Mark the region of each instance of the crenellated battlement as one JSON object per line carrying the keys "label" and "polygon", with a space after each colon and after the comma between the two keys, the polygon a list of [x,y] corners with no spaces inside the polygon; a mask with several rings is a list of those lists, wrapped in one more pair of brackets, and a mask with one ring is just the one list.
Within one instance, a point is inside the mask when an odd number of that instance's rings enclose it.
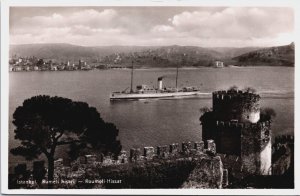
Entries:
{"label": "crenellated battlement", "polygon": [[246,91],[236,90],[230,90],[226,91],[217,91],[213,92],[213,100],[225,101],[232,100],[240,99],[241,100],[253,100],[251,101],[256,102],[260,100],[260,96],[257,94]]}
{"label": "crenellated battlement", "polygon": [[294,139],[293,135],[286,134],[284,135],[279,135],[275,137],[275,141],[274,144],[285,144],[292,143],[292,144],[294,143]]}
{"label": "crenellated battlement", "polygon": [[259,121],[260,117],[260,103],[259,105],[260,95],[246,91],[234,90],[229,90],[227,91],[217,91],[213,92],[213,112],[216,119],[222,121],[237,120],[243,122],[250,122],[255,123]]}
{"label": "crenellated battlement", "polygon": [[[204,141],[195,142],[191,142],[191,141],[181,143],[181,149],[179,143],[173,143],[169,145],[164,145],[158,146],[155,148],[150,146],[146,147],[143,148],[143,152],[140,148],[134,148],[130,149],[130,152],[129,159],[131,162],[158,159],[162,159],[180,156],[198,155],[207,153],[211,154],[215,154],[216,152],[216,145],[214,141],[212,140],[207,140],[205,145]],[[204,147],[206,146],[207,148]]]}
{"label": "crenellated battlement", "polygon": [[211,155],[209,156],[215,155],[216,151],[216,145],[214,140],[207,140],[205,144],[204,141],[190,142],[191,141],[186,142],[182,142],[180,147],[179,143],[173,143],[169,145],[162,145],[155,147],[149,146],[141,148],[131,148],[129,152],[129,156],[127,155],[127,151],[121,151],[117,158],[114,158],[110,156],[85,155],[78,158],[78,162],[81,164],[97,165],[101,166],[105,166],[114,165],[131,162],[141,162],[155,160],[173,158],[179,158],[190,157],[200,155]]}
{"label": "crenellated battlement", "polygon": [[256,129],[258,128],[269,127],[271,124],[271,122],[269,121],[253,123],[247,122],[230,121],[216,121],[216,127],[219,128],[250,128]]}

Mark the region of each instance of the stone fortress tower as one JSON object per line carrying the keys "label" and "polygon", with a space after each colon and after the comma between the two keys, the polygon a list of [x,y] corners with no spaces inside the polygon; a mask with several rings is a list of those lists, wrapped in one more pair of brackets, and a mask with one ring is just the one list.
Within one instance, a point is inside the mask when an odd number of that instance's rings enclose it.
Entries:
{"label": "stone fortress tower", "polygon": [[217,153],[227,155],[232,155],[240,159],[240,170],[243,175],[271,175],[271,160],[272,154],[270,120],[263,120],[266,118],[261,118],[260,109],[260,95],[248,91],[232,90],[227,91],[219,91],[213,92],[213,107],[212,111],[207,112],[202,115],[200,119],[202,126],[202,140],[214,139],[216,143]]}

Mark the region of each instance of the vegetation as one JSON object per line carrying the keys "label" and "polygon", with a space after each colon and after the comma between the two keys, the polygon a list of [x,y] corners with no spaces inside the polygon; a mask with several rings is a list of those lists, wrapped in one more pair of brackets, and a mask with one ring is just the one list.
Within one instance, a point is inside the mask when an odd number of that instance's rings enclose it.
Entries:
{"label": "vegetation", "polygon": [[211,111],[213,110],[209,108],[205,106],[205,107],[200,108],[200,113],[203,114]]}
{"label": "vegetation", "polygon": [[67,145],[71,145],[70,155],[74,158],[79,155],[80,150],[89,149],[96,149],[105,154],[111,153],[118,154],[121,149],[120,143],[117,139],[118,131],[113,124],[104,122],[101,118],[95,107],[89,107],[87,103],[81,102],[75,102],[70,99],[59,97],[52,97],[44,95],[40,95],[31,98],[24,101],[22,106],[17,108],[13,115],[13,123],[16,127],[15,131],[15,139],[20,141],[20,146],[17,147],[11,150],[12,155],[20,155],[29,160],[36,159],[42,154],[46,156],[48,163],[48,180],[53,180],[54,168],[54,159],[56,150],[58,146]]}
{"label": "vegetation", "polygon": [[239,88],[235,85],[232,86],[227,90],[232,91],[237,91],[238,89]]}
{"label": "vegetation", "polygon": [[260,121],[264,122],[265,121],[271,121],[271,119],[276,117],[276,113],[274,109],[270,108],[266,107],[268,108],[262,108],[260,112]]}
{"label": "vegetation", "polygon": [[[256,48],[252,47],[240,48],[231,48],[227,47],[221,48],[206,48],[191,46],[179,46],[175,45],[171,46],[114,46],[88,47],[78,46],[67,44],[27,44],[23,45],[12,45],[10,48],[10,52],[11,56],[16,55],[22,57],[36,56],[38,58],[51,59],[56,62],[65,62],[71,59],[76,62],[79,60],[83,60],[89,63],[116,65],[123,67],[130,66],[131,62],[134,61],[137,68],[140,67],[166,67],[187,66],[192,67],[213,66],[215,60],[222,60],[226,65],[249,66],[259,66],[263,65],[276,66],[294,66],[294,49],[293,45],[268,48]],[[183,63],[182,54],[186,54],[186,57]]]}
{"label": "vegetation", "polygon": [[256,93],[256,89],[255,89],[251,87],[247,87],[242,90],[249,93]]}
{"label": "vegetation", "polygon": [[[256,89],[255,89],[252,87],[244,87],[246,88],[242,89],[242,91],[250,93],[256,93]],[[236,91],[240,89],[235,85],[232,85],[234,86],[229,87],[228,91]]]}
{"label": "vegetation", "polygon": [[267,65],[276,66],[288,66],[293,67],[294,65],[294,57],[295,53],[294,48],[294,43],[291,43],[290,45],[274,47],[265,48],[249,52],[241,55],[234,58],[232,59],[237,61],[237,63],[243,66],[249,66],[247,65],[254,66],[269,66]]}

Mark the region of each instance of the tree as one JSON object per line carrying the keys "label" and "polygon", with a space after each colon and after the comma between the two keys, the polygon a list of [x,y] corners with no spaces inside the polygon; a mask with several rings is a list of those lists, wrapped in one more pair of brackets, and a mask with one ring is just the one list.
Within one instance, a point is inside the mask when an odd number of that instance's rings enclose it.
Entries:
{"label": "tree", "polygon": [[44,60],[43,59],[39,59],[37,62],[37,66],[39,66],[39,67],[43,65],[44,64]]}
{"label": "tree", "polygon": [[212,111],[213,110],[209,108],[205,106],[205,107],[200,108],[200,113],[204,114],[204,113]]}
{"label": "tree", "polygon": [[256,93],[256,89],[255,89],[251,87],[245,87],[247,88],[243,89],[245,92],[252,93]]}
{"label": "tree", "polygon": [[260,120],[263,121],[271,121],[273,117],[274,118],[276,117],[276,113],[274,109],[270,108],[266,107],[268,108],[262,108],[260,112]]}
{"label": "tree", "polygon": [[[113,124],[104,122],[97,111],[95,107],[89,107],[87,103],[81,102],[75,102],[70,99],[59,97],[52,97],[44,95],[38,95],[24,101],[22,106],[19,106],[13,114],[13,123],[16,127],[15,131],[15,139],[20,140],[21,141],[21,145],[11,150],[11,154],[24,156],[27,160],[31,160],[37,158],[42,154],[46,156],[48,163],[48,180],[53,180],[54,172],[54,164],[55,152],[58,146],[67,145],[71,146],[71,153],[73,153],[73,157],[74,159],[80,150],[89,148],[98,150],[105,154],[110,153],[117,154],[120,152],[121,148],[120,142],[116,139],[118,134],[118,130]],[[74,150],[73,148],[75,147],[81,147]],[[52,187],[49,183],[48,188]]]}
{"label": "tree", "polygon": [[232,86],[227,90],[232,91],[237,91],[238,89],[239,88],[235,85]]}

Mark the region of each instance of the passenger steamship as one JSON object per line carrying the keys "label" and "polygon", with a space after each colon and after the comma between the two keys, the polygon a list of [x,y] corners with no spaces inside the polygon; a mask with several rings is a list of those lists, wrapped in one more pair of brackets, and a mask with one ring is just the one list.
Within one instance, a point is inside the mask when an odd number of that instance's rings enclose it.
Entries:
{"label": "passenger steamship", "polygon": [[110,98],[111,101],[118,100],[130,100],[147,99],[151,99],[172,98],[189,97],[193,96],[206,95],[209,93],[204,93],[200,92],[199,88],[191,86],[192,87],[185,87],[179,88],[177,87],[178,75],[178,67],[177,65],[176,74],[176,84],[174,88],[171,88],[163,87],[163,77],[159,77],[158,80],[157,88],[154,88],[147,85],[141,84],[143,85],[137,85],[135,90],[133,90],[133,65],[132,63],[131,74],[131,87],[129,91],[127,90],[128,88],[123,91],[119,92],[115,92],[111,93]]}

